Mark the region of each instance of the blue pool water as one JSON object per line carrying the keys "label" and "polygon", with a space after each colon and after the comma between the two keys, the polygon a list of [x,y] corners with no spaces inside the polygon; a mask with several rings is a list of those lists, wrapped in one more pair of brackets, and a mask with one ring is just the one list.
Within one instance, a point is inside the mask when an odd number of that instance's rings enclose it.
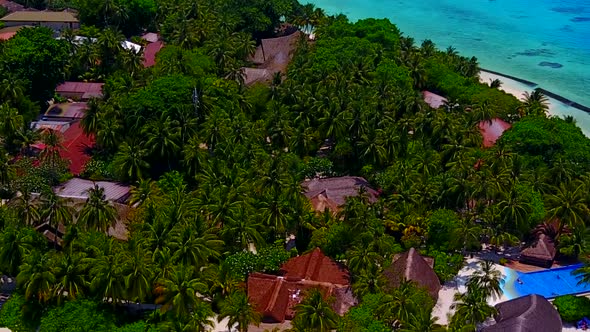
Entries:
{"label": "blue pool water", "polygon": [[[557,296],[571,294],[577,294],[590,292],[590,284],[578,284],[579,276],[572,274],[573,271],[581,267],[582,263],[570,266],[545,270],[534,272],[524,273],[512,270],[507,273],[503,287],[504,294],[510,299],[533,294],[538,294],[548,298],[553,298]],[[518,283],[519,279],[522,283]]]}
{"label": "blue pool water", "polygon": [[[388,18],[399,27],[404,34],[415,38],[418,45],[426,38],[430,39],[443,49],[451,45],[464,55],[477,57],[482,67],[488,69],[518,77],[537,83],[540,87],[586,106],[590,106],[590,0],[396,0],[306,0],[324,9],[329,14],[346,14],[352,21],[368,17]],[[577,118],[581,110],[573,115]]]}

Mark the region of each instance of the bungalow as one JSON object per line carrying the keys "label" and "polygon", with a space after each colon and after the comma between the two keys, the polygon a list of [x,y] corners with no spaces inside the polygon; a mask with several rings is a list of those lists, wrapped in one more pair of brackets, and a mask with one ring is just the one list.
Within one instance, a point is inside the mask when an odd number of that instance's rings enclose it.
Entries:
{"label": "bungalow", "polygon": [[79,21],[75,16],[75,15],[69,12],[37,11],[17,11],[7,15],[0,19],[6,27],[21,26],[25,25],[36,26],[41,26],[50,28],[56,31],[60,31],[66,29],[78,29],[80,26]]}
{"label": "bungalow", "polygon": [[57,196],[74,200],[84,200],[88,199],[88,192],[96,185],[104,189],[105,199],[112,202],[125,203],[130,196],[130,186],[121,184],[116,182],[102,181],[93,181],[77,178],[73,178],[55,187],[54,186],[53,190]]}
{"label": "bungalow", "polygon": [[420,287],[425,288],[436,303],[438,298],[438,294],[441,288],[441,285],[438,277],[434,271],[434,259],[422,256],[413,247],[408,251],[395,257],[391,266],[382,273],[387,280],[387,287],[391,289],[397,288],[405,280],[412,281]]}
{"label": "bungalow", "polygon": [[162,41],[156,41],[148,44],[144,47],[143,60],[143,66],[147,68],[148,67],[154,66],[156,62],[156,56],[159,51],[163,48],[164,44]]}
{"label": "bungalow", "polygon": [[521,252],[519,261],[526,264],[536,265],[542,267],[549,268],[552,266],[556,253],[556,248],[554,242],[549,237],[544,234],[540,234],[535,242],[530,246],[526,248]]}
{"label": "bungalow", "polygon": [[302,186],[305,190],[305,195],[310,201],[315,211],[323,212],[327,209],[333,212],[338,212],[339,208],[346,203],[346,197],[352,197],[359,196],[362,191],[367,195],[369,202],[373,203],[377,201],[379,193],[375,190],[371,188],[369,183],[364,178],[351,176],[338,177],[318,179],[318,178],[302,182]]}
{"label": "bungalow", "polygon": [[496,324],[483,328],[481,332],[502,332],[509,331],[518,332],[533,331],[556,332],[562,331],[562,322],[559,314],[553,305],[546,299],[539,295],[534,294],[499,303],[495,306],[497,313],[494,317]]}
{"label": "bungalow", "polygon": [[103,95],[102,90],[104,83],[75,82],[67,81],[57,86],[55,92],[60,96],[64,98],[68,98],[79,101],[86,101],[92,98],[101,98]]}
{"label": "bungalow", "polygon": [[317,248],[310,253],[291,259],[284,264],[280,270],[281,276],[258,273],[254,273],[249,276],[247,284],[248,293],[251,304],[263,315],[263,322],[275,323],[293,319],[295,314],[294,307],[304,299],[306,292],[312,289],[319,289],[325,297],[333,297],[335,300],[332,305],[336,313],[342,315],[355,305],[356,301],[350,289],[350,276],[346,269],[323,254],[320,249]]}

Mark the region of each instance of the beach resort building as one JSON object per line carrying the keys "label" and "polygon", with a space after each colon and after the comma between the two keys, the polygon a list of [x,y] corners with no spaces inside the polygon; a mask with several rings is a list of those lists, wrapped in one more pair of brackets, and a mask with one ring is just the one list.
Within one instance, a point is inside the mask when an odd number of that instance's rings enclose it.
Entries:
{"label": "beach resort building", "polygon": [[528,247],[523,250],[520,255],[520,262],[522,263],[534,265],[542,267],[549,268],[552,266],[556,253],[556,248],[554,243],[552,239],[544,234],[540,234],[536,241]]}
{"label": "beach resort building", "polygon": [[102,89],[105,83],[79,82],[67,81],[57,86],[55,92],[60,96],[64,98],[69,98],[78,101],[86,101],[92,98],[102,98],[103,94]]}
{"label": "beach resort building", "polygon": [[0,19],[6,27],[23,26],[41,26],[50,28],[56,31],[61,31],[65,29],[78,29],[80,26],[79,21],[73,13],[64,11],[63,12],[43,11],[16,11],[5,16]]}
{"label": "beach resort building", "polygon": [[382,273],[387,280],[387,287],[391,289],[398,288],[402,281],[406,280],[414,282],[418,286],[426,289],[436,303],[441,286],[439,279],[434,270],[434,259],[420,255],[416,249],[412,248],[403,254],[399,254],[394,257],[392,265]]}
{"label": "beach resort building", "polygon": [[376,202],[379,194],[376,190],[372,189],[368,181],[361,177],[347,176],[342,177],[324,178],[317,178],[305,181],[301,184],[305,191],[305,196],[309,199],[314,210],[318,212],[324,212],[327,208],[334,213],[338,212],[340,207],[344,205],[347,197],[354,197],[359,196],[362,192],[367,198],[370,203]]}
{"label": "beach resort building", "polygon": [[96,185],[104,189],[104,195],[106,200],[109,201],[124,204],[130,196],[130,186],[116,182],[104,181],[93,181],[77,178],[73,178],[53,188],[53,190],[57,196],[73,200],[83,201],[87,200],[89,196],[88,192]]}
{"label": "beach resort building", "polygon": [[497,313],[494,318],[496,323],[483,329],[482,332],[531,332],[535,331],[552,332],[557,332],[562,331],[562,322],[559,314],[553,305],[546,299],[542,296],[534,294],[521,297],[512,300],[500,303],[495,306]]}
{"label": "beach resort building", "polygon": [[483,138],[483,147],[488,148],[494,146],[496,142],[502,135],[505,131],[511,128],[511,124],[499,118],[495,118],[488,121],[482,121],[477,125]]}
{"label": "beach resort building", "polygon": [[304,299],[307,291],[316,288],[320,290],[325,297],[333,297],[334,301],[332,305],[336,313],[342,315],[357,303],[350,288],[350,275],[345,267],[333,261],[322,253],[320,249],[316,249],[308,253],[291,259],[282,266],[279,275],[273,275],[258,273],[253,273],[248,277],[247,286],[250,302],[263,316],[263,322],[272,323],[280,323],[286,320],[292,320],[295,312],[293,308]]}
{"label": "beach resort building", "polygon": [[302,34],[300,31],[296,31],[288,35],[275,38],[263,39],[249,60],[256,66],[244,68],[245,84],[249,85],[260,82],[267,82],[271,81],[277,72],[284,74],[289,63],[292,59]]}

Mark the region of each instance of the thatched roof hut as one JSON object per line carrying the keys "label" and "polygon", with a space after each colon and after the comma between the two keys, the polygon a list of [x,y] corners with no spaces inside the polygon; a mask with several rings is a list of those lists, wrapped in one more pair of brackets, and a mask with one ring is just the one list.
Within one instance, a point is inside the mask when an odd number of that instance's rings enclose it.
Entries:
{"label": "thatched roof hut", "polygon": [[371,188],[369,182],[363,178],[351,176],[344,176],[340,177],[324,178],[321,179],[317,178],[303,182],[302,186],[305,190],[305,195],[310,201],[315,211],[322,212],[327,209],[333,212],[337,212],[340,206],[344,205],[347,197],[351,197],[358,196],[362,190],[367,195],[368,201],[372,203],[376,202],[379,194],[377,191]]}
{"label": "thatched roof hut", "polygon": [[534,294],[499,303],[495,307],[498,313],[495,317],[496,324],[483,329],[482,332],[527,332],[531,331],[556,332],[562,331],[562,322],[558,312],[552,304],[546,299],[539,295]]}
{"label": "thatched roof hut", "polygon": [[522,251],[520,257],[520,262],[527,264],[535,265],[543,267],[551,267],[556,253],[555,243],[550,238],[544,234],[540,234],[536,242]]}
{"label": "thatched roof hut", "polygon": [[438,295],[441,285],[439,280],[433,268],[434,264],[434,260],[431,258],[421,256],[413,247],[410,250],[394,258],[392,265],[384,271],[383,275],[385,276],[388,281],[388,287],[397,289],[403,280],[407,280],[415,282],[420,287],[426,288],[429,294],[435,301],[438,299]]}

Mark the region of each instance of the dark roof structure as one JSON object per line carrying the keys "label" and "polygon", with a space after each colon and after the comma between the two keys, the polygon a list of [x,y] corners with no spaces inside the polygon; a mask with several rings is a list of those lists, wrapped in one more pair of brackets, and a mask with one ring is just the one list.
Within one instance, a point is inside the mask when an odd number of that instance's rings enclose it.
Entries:
{"label": "dark roof structure", "polygon": [[496,323],[483,329],[482,332],[536,332],[540,331],[547,332],[557,332],[562,331],[562,322],[558,312],[552,304],[546,299],[539,295],[533,294],[497,304],[495,307],[498,313],[495,317]]}
{"label": "dark roof structure", "polygon": [[65,97],[69,97],[73,94],[78,95],[82,100],[86,100],[92,98],[99,98],[103,96],[102,90],[104,83],[78,82],[67,81],[57,86],[55,92]]}
{"label": "dark roof structure", "polygon": [[282,276],[254,273],[249,276],[247,284],[250,301],[263,316],[263,322],[281,322],[293,319],[295,306],[302,301],[308,291],[315,288],[319,289],[325,297],[332,297],[336,300],[331,304],[336,313],[342,315],[357,303],[350,288],[350,278],[347,270],[323,254],[318,248],[310,253],[291,259],[282,266],[281,270]]}
{"label": "dark roof structure", "polygon": [[48,11],[16,11],[0,19],[0,21],[7,22],[47,22],[70,23],[78,23],[79,21],[73,13],[68,12],[64,11],[60,12]]}
{"label": "dark roof structure", "polygon": [[13,1],[5,0],[0,0],[0,6],[1,6],[7,9],[9,13],[11,12],[22,11],[25,9],[24,6]]}
{"label": "dark roof structure", "polygon": [[511,124],[510,124],[503,120],[498,118],[494,118],[489,121],[482,121],[477,125],[483,138],[483,146],[486,148],[492,147],[505,131],[511,128]]}
{"label": "dark roof structure", "polygon": [[379,193],[375,190],[371,188],[369,183],[364,178],[351,176],[338,177],[318,179],[318,178],[303,182],[302,185],[305,190],[305,195],[311,202],[315,211],[322,212],[326,209],[336,212],[340,206],[344,205],[347,197],[354,197],[359,195],[359,191],[364,191],[368,197],[369,202],[373,203],[377,201]]}
{"label": "dark roof structure", "polygon": [[433,268],[434,264],[434,260],[420,255],[416,249],[412,248],[410,250],[394,258],[392,265],[385,270],[383,274],[388,281],[388,287],[393,288],[397,288],[405,280],[411,281],[415,282],[418,286],[426,289],[431,297],[436,301],[438,298],[438,293],[441,287],[440,281]]}
{"label": "dark roof structure", "polygon": [[540,234],[537,240],[530,246],[526,248],[521,252],[520,257],[520,262],[528,264],[535,265],[543,267],[551,267],[556,254],[556,250],[555,245],[551,238],[544,234]]}

